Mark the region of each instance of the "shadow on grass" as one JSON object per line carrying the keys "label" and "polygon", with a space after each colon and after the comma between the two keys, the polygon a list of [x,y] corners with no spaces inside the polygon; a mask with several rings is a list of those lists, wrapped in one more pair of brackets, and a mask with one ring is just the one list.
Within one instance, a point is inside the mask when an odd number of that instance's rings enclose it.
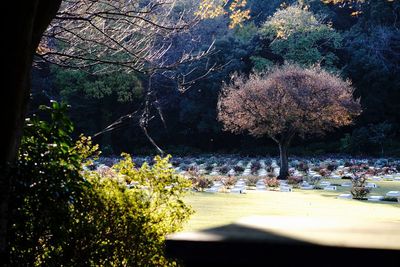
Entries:
{"label": "shadow on grass", "polygon": [[264,230],[260,230],[252,227],[235,224],[230,224],[220,227],[212,228],[189,234],[182,233],[181,235],[167,239],[166,250],[168,257],[176,258],[186,266],[306,266],[383,266],[382,264],[390,266],[394,266],[398,259],[399,251],[395,250],[356,248],[351,248],[321,245],[294,238],[288,237],[272,231]]}

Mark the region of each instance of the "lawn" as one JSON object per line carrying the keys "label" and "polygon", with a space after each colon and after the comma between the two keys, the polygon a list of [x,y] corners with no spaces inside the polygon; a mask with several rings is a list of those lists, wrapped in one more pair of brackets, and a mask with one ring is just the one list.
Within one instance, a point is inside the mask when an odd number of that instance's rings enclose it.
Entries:
{"label": "lawn", "polygon": [[[244,217],[253,216],[267,216],[271,215],[292,216],[321,217],[329,217],[333,219],[350,218],[362,219],[368,222],[391,222],[400,223],[400,204],[393,202],[387,203],[342,199],[338,199],[337,196],[342,193],[349,193],[350,188],[338,187],[338,191],[310,190],[306,190],[294,189],[294,192],[286,193],[287,192],[264,191],[247,190],[247,194],[213,193],[191,193],[186,197],[186,202],[192,206],[196,213],[191,218],[183,230],[196,230],[219,226],[234,222]],[[382,181],[380,182],[375,182],[379,187],[372,190],[371,195],[385,195],[387,191],[395,190],[400,191],[400,182],[396,181]],[[332,180],[326,180],[328,181],[339,184],[347,180]]]}

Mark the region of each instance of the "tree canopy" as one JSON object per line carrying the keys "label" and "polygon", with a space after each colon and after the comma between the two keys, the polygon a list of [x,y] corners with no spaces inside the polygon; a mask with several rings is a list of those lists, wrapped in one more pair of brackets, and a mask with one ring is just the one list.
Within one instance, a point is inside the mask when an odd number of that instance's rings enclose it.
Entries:
{"label": "tree canopy", "polygon": [[341,47],[342,41],[342,35],[333,29],[331,25],[315,15],[306,7],[302,7],[299,5],[293,5],[277,11],[261,26],[260,31],[261,38],[270,43],[268,44],[273,53],[278,55],[285,61],[293,62],[307,66],[314,64],[319,64],[328,68],[332,68],[337,64],[338,58],[334,52]]}
{"label": "tree canopy", "polygon": [[263,75],[251,74],[247,80],[242,76],[234,77],[232,83],[224,85],[218,102],[219,120],[223,122],[225,129],[238,133],[246,131],[255,136],[267,135],[278,142],[287,134],[292,135],[297,134],[303,137],[312,134],[322,134],[334,128],[350,124],[354,115],[358,115],[361,111],[358,102],[353,100],[353,89],[349,81],[344,81],[338,76],[317,68],[304,69],[295,65],[285,65],[268,73]]}

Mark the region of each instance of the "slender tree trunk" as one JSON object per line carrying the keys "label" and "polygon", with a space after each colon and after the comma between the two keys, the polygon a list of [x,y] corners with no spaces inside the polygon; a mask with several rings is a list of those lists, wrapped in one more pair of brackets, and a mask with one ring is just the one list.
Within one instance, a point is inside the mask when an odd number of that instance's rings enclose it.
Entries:
{"label": "slender tree trunk", "polygon": [[281,142],[280,144],[279,142],[280,160],[280,170],[279,174],[278,179],[287,179],[287,178],[289,175],[288,156],[288,150],[289,144],[285,142]]}
{"label": "slender tree trunk", "polygon": [[33,57],[42,35],[55,15],[62,0],[30,0],[22,3],[19,1],[9,1],[6,5],[7,12],[12,12],[12,18],[2,24],[10,31],[9,41],[3,42],[7,47],[3,50],[6,56],[4,76],[2,83],[8,86],[1,90],[0,103],[0,112],[2,116],[2,132],[3,138],[0,139],[0,251],[0,258],[6,262],[8,257],[8,222],[10,211],[11,180],[7,173],[7,166],[15,160],[20,141],[30,92],[30,75]]}

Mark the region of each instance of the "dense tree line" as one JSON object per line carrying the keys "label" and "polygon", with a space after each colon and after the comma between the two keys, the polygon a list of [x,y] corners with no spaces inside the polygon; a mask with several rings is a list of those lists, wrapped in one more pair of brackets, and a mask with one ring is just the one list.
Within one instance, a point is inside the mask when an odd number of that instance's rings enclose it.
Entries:
{"label": "dense tree line", "polygon": [[[382,1],[376,0],[351,2],[310,0],[296,1],[266,1],[248,0],[247,5],[250,11],[250,17],[242,26],[231,29],[228,15],[200,21],[185,34],[177,35],[166,54],[171,63],[183,51],[194,50],[206,50],[214,41],[214,52],[198,61],[178,67],[180,73],[190,73],[194,77],[201,77],[210,66],[215,66],[215,70],[186,87],[185,93],[179,92],[179,76],[175,80],[160,74],[152,76],[151,85],[153,89],[152,98],[157,104],[152,109],[154,117],[149,123],[148,131],[157,144],[171,152],[183,152],[187,150],[220,151],[228,152],[247,151],[266,153],[257,149],[260,143],[274,145],[267,140],[233,135],[222,131],[222,125],[217,120],[216,104],[223,81],[228,81],[237,73],[263,72],[275,65],[291,62],[308,66],[316,64],[351,80],[355,89],[355,96],[360,98],[363,112],[353,125],[328,135],[324,141],[334,148],[318,146],[318,140],[301,141],[294,139],[294,146],[307,144],[325,152],[342,152],[379,154],[383,151],[399,154],[400,94],[400,43],[399,25],[400,5],[399,1]],[[119,118],[140,108],[146,97],[145,90],[149,83],[149,74],[125,73],[120,72],[96,76],[85,71],[70,70],[55,66],[44,65],[40,70],[34,70],[34,88],[32,109],[47,98],[63,100],[71,105],[71,115],[79,130],[90,135],[94,135]],[[118,154],[123,150],[139,153],[156,152],[143,133],[138,121],[132,120],[108,132],[97,136],[95,140],[99,142],[105,152]],[[197,1],[180,1],[189,4]],[[278,152],[272,148],[269,152]]]}

